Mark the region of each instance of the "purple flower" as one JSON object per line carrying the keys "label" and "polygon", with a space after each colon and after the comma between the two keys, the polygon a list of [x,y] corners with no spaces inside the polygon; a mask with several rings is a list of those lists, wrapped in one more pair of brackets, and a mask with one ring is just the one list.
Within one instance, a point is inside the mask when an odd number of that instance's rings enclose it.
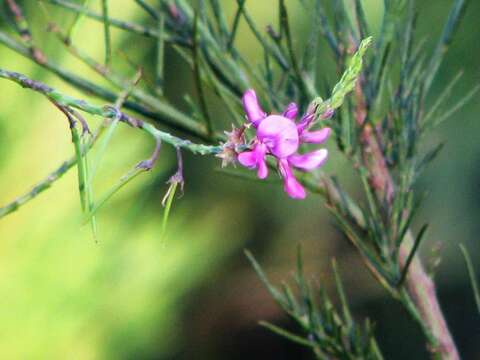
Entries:
{"label": "purple flower", "polygon": [[306,113],[297,124],[295,120],[298,113],[298,106],[294,103],[289,104],[282,115],[269,115],[264,112],[259,104],[254,90],[250,89],[246,91],[243,97],[243,103],[247,119],[256,130],[256,135],[249,150],[239,153],[238,160],[243,166],[253,169],[257,169],[257,176],[261,179],[265,179],[268,175],[268,169],[265,156],[270,155],[276,158],[279,171],[284,181],[284,189],[290,197],[303,200],[306,196],[305,188],[297,181],[293,173],[292,167],[305,171],[310,171],[320,166],[327,160],[328,152],[325,148],[302,154],[297,153],[299,146],[303,143],[312,143],[319,144],[325,142],[330,135],[331,129],[326,127],[316,131],[308,131],[314,119],[314,113]]}

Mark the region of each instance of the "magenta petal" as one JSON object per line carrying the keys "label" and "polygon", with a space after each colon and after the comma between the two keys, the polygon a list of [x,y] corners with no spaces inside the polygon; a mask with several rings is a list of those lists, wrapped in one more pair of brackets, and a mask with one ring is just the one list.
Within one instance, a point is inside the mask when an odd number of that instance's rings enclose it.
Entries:
{"label": "magenta petal", "polygon": [[328,151],[325,149],[321,149],[315,151],[300,155],[298,154],[292,155],[288,158],[288,162],[293,166],[300,169],[305,170],[312,170],[322,165],[326,160],[328,156]]}
{"label": "magenta petal", "polygon": [[300,134],[307,128],[308,128],[312,121],[313,121],[315,114],[313,113],[308,113],[310,114],[305,114],[300,121],[297,126],[298,132]]}
{"label": "magenta petal", "polygon": [[317,131],[303,131],[301,134],[300,138],[301,142],[310,143],[314,143],[319,144],[325,142],[329,137],[331,133],[331,128],[326,127],[322,129]]}
{"label": "magenta petal", "polygon": [[321,116],[321,120],[323,120],[330,119],[334,114],[335,112],[336,111],[330,108],[326,110]]}
{"label": "magenta petal", "polygon": [[268,168],[265,159],[261,159],[258,164],[257,176],[259,179],[263,179],[267,178],[268,174]]}
{"label": "magenta petal", "polygon": [[241,153],[237,156],[239,163],[246,167],[251,168],[255,168],[257,163],[257,159],[256,154],[254,151],[246,151]]}
{"label": "magenta petal", "polygon": [[260,141],[268,146],[272,154],[279,158],[285,158],[297,151],[299,143],[299,139],[297,129],[295,123],[291,120],[279,115],[270,115],[260,123],[257,132],[257,136]]}
{"label": "magenta petal", "polygon": [[283,113],[283,116],[289,119],[295,119],[298,113],[298,107],[296,103],[293,102],[289,104]]}
{"label": "magenta petal", "polygon": [[291,198],[298,199],[303,199],[307,196],[305,190],[301,184],[297,181],[292,172],[288,162],[285,158],[281,160],[280,159],[278,164],[281,175],[284,179],[284,190]]}
{"label": "magenta petal", "polygon": [[265,179],[268,175],[268,168],[265,159],[267,149],[265,145],[260,143],[261,144],[256,144],[252,151],[247,151],[243,152],[238,155],[238,161],[244,166],[253,169],[258,168],[257,172],[257,176],[261,179]]}
{"label": "magenta petal", "polygon": [[260,122],[266,117],[266,113],[262,109],[259,104],[255,91],[252,89],[248,89],[244,94],[242,100],[244,109],[247,115],[248,119],[256,128]]}
{"label": "magenta petal", "polygon": [[294,178],[296,177],[291,177],[285,180],[284,189],[285,191],[291,198],[296,199],[305,199],[306,197],[306,192],[302,185]]}

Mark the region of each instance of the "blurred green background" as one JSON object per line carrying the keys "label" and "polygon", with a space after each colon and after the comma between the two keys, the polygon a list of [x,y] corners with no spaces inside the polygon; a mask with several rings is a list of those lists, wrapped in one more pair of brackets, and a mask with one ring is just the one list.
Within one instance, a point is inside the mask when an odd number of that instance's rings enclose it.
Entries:
{"label": "blurred green background", "polygon": [[[260,328],[256,322],[262,318],[294,329],[262,287],[243,255],[243,248],[250,248],[275,280],[290,279],[297,242],[302,244],[309,276],[329,289],[332,279],[329,262],[334,255],[339,262],[353,310],[360,318],[368,316],[375,322],[381,348],[388,359],[427,358],[418,328],[372,279],[347,241],[338,233],[323,206],[323,200],[313,195],[303,202],[289,200],[278,184],[235,179],[218,171],[219,161],[185,154],[185,195],[175,201],[165,238],[161,236],[163,209],[160,202],[167,189],[165,183],[176,168],[174,152],[164,145],[159,162],[154,170],[135,179],[100,211],[98,243],[93,240],[89,227],[82,225],[75,169],[35,200],[0,221],[0,359],[230,359],[259,358],[291,359],[310,358],[310,353]],[[480,265],[479,221],[480,101],[478,96],[429,137],[432,141],[445,140],[447,145],[417,186],[429,193],[416,226],[428,221],[432,226],[422,251],[427,264],[441,256],[442,261],[435,271],[442,305],[465,359],[480,358],[480,324],[457,243],[462,242],[468,246],[478,269]],[[63,116],[40,96],[7,81],[0,81],[0,206],[23,193],[74,153],[69,132]],[[463,69],[464,79],[449,101],[453,105],[480,80],[479,1],[473,1],[437,79],[431,102],[447,81]],[[95,194],[101,194],[136,163],[149,155],[153,145],[147,136],[120,125],[95,181]],[[32,21],[35,40],[55,62],[102,84],[106,83],[72,57],[52,35],[46,33],[47,15],[64,26],[73,20],[71,14],[48,5],[46,14],[34,0],[24,1],[27,17]],[[124,56],[150,70],[154,63],[154,41],[113,30],[116,69],[134,75]],[[185,106],[183,95],[192,92],[192,73],[171,49],[166,49],[166,97],[179,106]],[[73,95],[87,97],[24,58],[0,45],[0,68],[21,72]],[[448,13],[451,0],[420,1],[418,37],[433,45]],[[102,25],[85,18],[72,41],[100,61],[104,57]],[[247,1],[247,7],[262,27],[276,23],[276,0]],[[148,16],[131,0],[110,0],[112,16],[149,23]],[[301,44],[308,30],[307,16],[297,0],[288,0],[297,44]],[[337,174],[354,192],[357,187],[342,156],[332,156],[324,171]],[[252,43],[252,37],[242,19],[238,43],[252,63],[261,62],[261,54]],[[363,1],[373,29],[377,29],[382,11],[382,0]],[[332,80],[331,61],[326,51],[319,64]],[[211,108],[222,125],[231,122],[221,109]],[[235,1],[224,0],[232,21]],[[92,8],[98,10],[100,1],[90,1]],[[1,28],[8,28],[2,19]]]}

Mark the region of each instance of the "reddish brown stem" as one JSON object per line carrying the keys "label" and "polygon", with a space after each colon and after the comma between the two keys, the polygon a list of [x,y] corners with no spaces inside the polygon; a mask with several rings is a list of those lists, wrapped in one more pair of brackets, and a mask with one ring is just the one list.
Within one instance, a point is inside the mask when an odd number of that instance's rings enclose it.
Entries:
{"label": "reddish brown stem", "polygon": [[[431,278],[426,272],[418,255],[415,255],[409,267],[407,276],[405,280],[405,287],[412,300],[427,331],[430,331],[429,337],[433,339],[434,343],[429,343],[429,349],[434,356],[438,356],[442,359],[455,360],[461,359],[443,314],[437,297],[435,285]],[[410,233],[408,233],[399,251],[400,264],[403,266],[413,246],[413,239]]]}
{"label": "reddish brown stem", "polygon": [[[460,359],[459,355],[438,301],[435,285],[424,269],[420,257],[416,254],[409,266],[404,285],[406,290],[408,299],[404,299],[410,313],[420,323],[429,343],[428,347],[435,358],[454,360]],[[375,133],[375,129],[369,124],[365,124],[367,114],[360,82],[358,81],[355,94],[357,100],[356,117],[357,125],[363,128],[361,136],[362,146],[362,158],[364,165],[368,169],[370,185],[375,191],[377,197],[381,203],[392,204],[395,193],[395,185],[388,168],[382,150]],[[414,241],[411,233],[408,231],[399,249],[399,260],[401,267],[405,266],[408,257],[412,250]]]}

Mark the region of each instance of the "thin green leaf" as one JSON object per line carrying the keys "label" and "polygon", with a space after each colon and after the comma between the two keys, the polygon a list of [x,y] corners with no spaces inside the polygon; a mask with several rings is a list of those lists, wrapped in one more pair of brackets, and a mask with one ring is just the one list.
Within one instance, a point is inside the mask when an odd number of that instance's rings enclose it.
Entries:
{"label": "thin green leaf", "polygon": [[426,74],[425,81],[425,93],[427,93],[430,88],[433,81],[448,49],[451,42],[464,14],[469,1],[467,0],[454,0],[454,3],[452,7],[442,33],[438,42],[434,53],[431,59],[428,69],[425,73]]}
{"label": "thin green leaf", "polygon": [[[241,169],[239,170],[235,168],[227,167],[224,168],[220,167],[213,169],[223,175],[243,180],[250,181],[258,183],[258,178],[254,173],[246,171]],[[273,178],[262,181],[262,183],[277,184],[281,183],[282,180],[278,178],[277,179]]]}
{"label": "thin green leaf", "polygon": [[144,169],[136,167],[130,171],[125,175],[111,188],[103,195],[99,201],[95,203],[91,211],[87,215],[84,222],[88,222],[108,200],[118,192],[122,188],[140,174],[146,171]]}
{"label": "thin green leaf", "polygon": [[87,183],[92,184],[95,176],[98,170],[98,168],[102,160],[107,148],[110,141],[111,140],[119,122],[119,118],[117,117],[110,122],[107,128],[105,135],[102,140],[98,146],[97,156],[93,162],[89,177]]}
{"label": "thin green leaf", "polygon": [[444,102],[445,100],[449,98],[455,85],[458,83],[463,75],[463,72],[459,72],[448,84],[443,90],[429,110],[422,119],[425,124],[429,122],[436,113],[439,108]]}
{"label": "thin green leaf", "polygon": [[163,13],[159,12],[153,7],[144,0],[135,0],[136,3],[147,13],[154,19],[157,20],[159,20],[159,18],[162,14]]}
{"label": "thin green leaf", "polygon": [[325,37],[331,49],[334,53],[337,60],[340,59],[341,55],[339,40],[334,33],[331,28],[330,24],[329,24],[327,15],[322,3],[322,0],[315,0],[315,13],[317,17],[317,21],[321,24],[322,33]]}
{"label": "thin green leaf", "polygon": [[162,221],[162,228],[161,232],[162,236],[165,234],[169,218],[170,212],[178,185],[178,182],[172,182],[170,185],[167,195],[165,203],[165,207],[163,216]]}
{"label": "thin green leaf", "polygon": [[[66,0],[37,0],[40,1],[50,3],[57,6],[61,7],[67,10],[76,14],[80,13],[90,18],[100,22],[104,23],[104,16],[95,12],[91,11],[87,8],[76,3]],[[150,27],[146,27],[142,25],[111,18],[105,20],[107,20],[110,25],[130,32],[149,37],[156,37],[157,35],[156,31]]]}
{"label": "thin green leaf", "polygon": [[354,0],[355,2],[355,15],[360,38],[364,38],[370,33],[369,28],[367,22],[366,15],[361,0]]}
{"label": "thin green leaf", "polygon": [[102,12],[104,28],[104,32],[105,52],[105,66],[109,66],[111,62],[111,54],[112,52],[111,47],[111,43],[110,26],[109,17],[108,0],[101,0],[102,6]]}
{"label": "thin green leaf", "polygon": [[224,11],[223,8],[222,2],[219,1],[221,0],[210,0],[210,2],[214,15],[214,17],[216,21],[218,30],[221,36],[221,38],[224,44],[226,44],[226,42],[229,37],[229,33]]}
{"label": "thin green leaf", "polygon": [[199,100],[200,106],[204,121],[207,127],[207,131],[210,136],[213,132],[213,126],[211,118],[209,114],[207,103],[203,87],[202,77],[200,67],[200,52],[199,45],[198,32],[199,20],[196,12],[194,18],[193,35],[192,33],[193,41],[193,45],[192,49],[193,55],[193,66],[195,85],[197,91],[197,95]]}
{"label": "thin green leaf", "polygon": [[[84,150],[89,144],[85,141],[85,135],[82,139],[82,149],[85,167],[85,184],[86,200],[87,212],[92,212],[94,205],[94,201],[93,186],[89,180],[90,174],[90,170],[88,152]],[[97,224],[96,217],[92,216],[90,219],[91,228],[93,236],[95,241],[97,241]]]}
{"label": "thin green leaf", "polygon": [[440,116],[434,120],[432,126],[435,127],[439,125],[455,113],[462,108],[474,98],[480,91],[480,85],[477,85],[452,107],[445,112],[442,116]]}
{"label": "thin green leaf", "polygon": [[445,144],[444,142],[441,142],[428,152],[425,155],[420,161],[417,166],[416,168],[418,173],[422,171],[427,165],[435,159],[443,148]]}
{"label": "thin green leaf", "polygon": [[415,256],[420,244],[423,239],[426,232],[428,228],[428,224],[425,224],[421,229],[416,238],[412,248],[407,258],[400,277],[398,283],[398,287],[402,286],[407,276],[409,267]]}
{"label": "thin green leaf", "polygon": [[480,292],[478,282],[473,265],[473,263],[469,253],[465,246],[463,244],[459,244],[460,248],[463,255],[469,276],[475,301],[479,315],[480,313]]}
{"label": "thin green leaf", "polygon": [[280,20],[285,36],[290,59],[295,76],[298,88],[299,88],[302,95],[305,99],[309,99],[317,95],[316,92],[310,93],[304,81],[304,80],[297,57],[293,48],[292,36],[291,35],[287,9],[285,4],[285,0],[279,0],[280,10]]}
{"label": "thin green leaf", "polygon": [[82,148],[79,133],[73,122],[71,129],[72,141],[74,145],[77,166],[77,170],[78,186],[80,198],[82,212],[86,212],[86,194],[85,190],[86,178],[86,171],[84,158],[82,152]]}
{"label": "thin green leaf", "polygon": [[121,113],[119,110],[141,78],[142,72],[138,71],[135,76],[131,82],[118,97],[115,103],[116,115],[113,119],[105,119],[106,128],[106,132],[99,146],[95,160],[92,165],[91,171],[87,182],[89,186],[92,186],[93,181],[96,174],[99,166],[105,153],[109,143],[112,138],[117,126],[120,121]]}
{"label": "thin green leaf", "polygon": [[295,343],[308,347],[314,347],[314,344],[313,344],[308,340],[292,333],[282,328],[268,322],[264,321],[260,321],[259,324],[264,327],[276,334],[285,338]]}
{"label": "thin green leaf", "polygon": [[345,293],[341,279],[336,260],[332,258],[332,266],[336,285],[342,307],[344,318],[348,327],[351,327],[353,324],[353,319],[347,302]]}
{"label": "thin green leaf", "polygon": [[164,69],[165,45],[164,38],[163,34],[165,30],[165,18],[163,13],[159,13],[157,20],[158,28],[158,33],[159,35],[157,39],[156,75],[155,88],[159,95],[163,96],[164,78]]}
{"label": "thin green leaf", "polygon": [[246,21],[252,32],[264,49],[269,52],[283,70],[289,70],[289,63],[285,58],[281,51],[276,44],[273,44],[269,42],[262,36],[260,32],[257,28],[255,23],[243,5],[243,3],[241,7],[242,0],[236,0],[239,6]]}
{"label": "thin green leaf", "polygon": [[[81,21],[84,17],[85,14],[81,12],[77,12],[74,19],[67,32],[67,36],[70,40],[71,39],[76,31],[79,27],[81,23]],[[83,0],[80,4],[84,9],[88,8],[88,3],[89,5],[90,0]]]}
{"label": "thin green leaf", "polygon": [[268,278],[250,251],[246,250],[244,252],[257,274],[262,282],[267,288],[270,293],[277,303],[284,308],[285,300],[283,296],[270,282]]}
{"label": "thin green leaf", "polygon": [[239,21],[243,12],[243,8],[245,3],[245,0],[237,0],[238,7],[237,8],[234,18],[232,26],[232,30],[230,31],[230,35],[227,44],[227,50],[230,51],[232,50],[238,27],[239,23]]}

